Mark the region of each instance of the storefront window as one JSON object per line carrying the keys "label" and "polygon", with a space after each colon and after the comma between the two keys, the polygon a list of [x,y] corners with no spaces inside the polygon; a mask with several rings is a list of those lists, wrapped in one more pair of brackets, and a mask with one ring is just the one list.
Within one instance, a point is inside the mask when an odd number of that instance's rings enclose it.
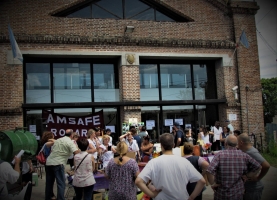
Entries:
{"label": "storefront window", "polygon": [[119,101],[119,92],[118,85],[115,81],[115,75],[114,64],[95,64],[93,65],[94,95],[94,102],[100,102]]}
{"label": "storefront window", "polygon": [[90,67],[90,63],[53,63],[53,73],[54,81],[53,79],[54,87],[54,103],[77,102],[91,102],[91,86]]}
{"label": "storefront window", "polygon": [[191,128],[193,131],[195,127],[194,110],[192,105],[177,105],[175,106],[164,106],[162,107],[163,111],[163,133],[168,133],[172,131],[172,127],[174,122],[176,121],[180,123],[181,129]]}
{"label": "storefront window", "polygon": [[160,64],[161,78],[162,100],[192,100],[192,93],[191,74],[190,65],[174,64]]}
{"label": "storefront window", "polygon": [[160,135],[160,122],[159,118],[160,114],[160,106],[142,106],[141,109],[141,121],[144,122],[146,129],[152,140],[157,141]]}
{"label": "storefront window", "polygon": [[140,74],[140,97],[141,101],[159,100],[158,77],[157,69],[157,65],[153,64],[143,64],[139,66]]}
{"label": "storefront window", "polygon": [[51,101],[50,93],[51,89],[50,78],[50,64],[48,63],[26,63],[26,103],[50,103]]}

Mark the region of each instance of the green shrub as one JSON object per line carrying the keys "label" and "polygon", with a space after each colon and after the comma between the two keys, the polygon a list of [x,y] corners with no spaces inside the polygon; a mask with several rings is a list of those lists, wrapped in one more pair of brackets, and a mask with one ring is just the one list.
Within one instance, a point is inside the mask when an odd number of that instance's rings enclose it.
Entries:
{"label": "green shrub", "polygon": [[274,140],[273,138],[269,141],[268,148],[268,153],[273,156],[276,157],[277,157],[277,144]]}

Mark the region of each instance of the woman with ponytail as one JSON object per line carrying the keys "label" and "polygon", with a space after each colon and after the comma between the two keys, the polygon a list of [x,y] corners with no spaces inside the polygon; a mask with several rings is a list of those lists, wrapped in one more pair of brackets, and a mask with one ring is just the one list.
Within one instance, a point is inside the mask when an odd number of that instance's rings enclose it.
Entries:
{"label": "woman with ponytail", "polygon": [[133,159],[130,158],[126,156],[127,151],[128,153],[128,148],[127,144],[123,141],[122,141],[118,143],[116,150],[119,155],[120,156],[110,160],[106,169],[105,168],[105,173],[106,177],[110,179],[109,188],[109,200],[137,200],[136,193],[137,195],[137,188],[135,184],[135,180],[137,176],[139,173],[139,168],[137,162]]}

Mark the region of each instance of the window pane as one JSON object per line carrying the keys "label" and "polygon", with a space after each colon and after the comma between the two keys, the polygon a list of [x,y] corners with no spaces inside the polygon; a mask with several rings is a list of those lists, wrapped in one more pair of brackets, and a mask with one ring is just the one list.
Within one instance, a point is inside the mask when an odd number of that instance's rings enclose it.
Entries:
{"label": "window pane", "polygon": [[54,89],[54,103],[69,102],[91,102],[91,87],[90,68],[90,64],[86,63],[53,63]]}
{"label": "window pane", "polygon": [[119,90],[114,88],[117,88],[115,83],[115,79],[114,64],[94,64],[93,67],[94,88],[94,97],[95,97],[94,101],[97,102],[115,101],[119,101]]}
{"label": "window pane", "polygon": [[143,64],[139,66],[140,74],[140,100],[143,101],[155,100],[159,100],[158,80],[157,65],[153,64],[154,65],[148,64]]}
{"label": "window pane", "polygon": [[191,74],[190,65],[174,64],[163,64],[160,66],[161,76],[162,98],[162,100],[192,100]]}
{"label": "window pane", "polygon": [[118,19],[117,17],[106,11],[96,5],[93,5],[92,3],[92,18],[97,18],[108,19],[106,18],[114,19]]}
{"label": "window pane", "polygon": [[68,15],[67,17],[78,18],[91,18],[91,8],[92,7],[88,6],[86,7],[85,7],[75,12]]}
{"label": "window pane", "polygon": [[156,10],[156,21],[166,21],[173,22],[176,21],[167,16]]}
{"label": "window pane", "polygon": [[50,93],[51,86],[50,85],[50,64],[48,63],[26,63],[26,73],[27,77],[26,82],[26,103],[49,103],[51,102]]}
{"label": "window pane", "polygon": [[153,20],[153,21],[155,20],[154,13],[154,9],[151,8],[151,9],[145,11],[141,13],[140,14],[133,17],[130,19],[145,20]]}
{"label": "window pane", "polygon": [[102,0],[96,3],[96,4],[109,11],[113,13],[121,18],[123,18],[123,17],[122,0]]}
{"label": "window pane", "polygon": [[126,0],[125,3],[125,18],[129,18],[140,12],[144,11],[145,10],[150,7],[146,4],[145,4],[138,0]]}

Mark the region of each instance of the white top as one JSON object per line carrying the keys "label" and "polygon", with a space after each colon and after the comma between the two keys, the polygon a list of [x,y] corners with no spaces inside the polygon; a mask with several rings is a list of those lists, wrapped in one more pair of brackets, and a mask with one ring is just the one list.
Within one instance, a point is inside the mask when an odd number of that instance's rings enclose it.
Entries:
{"label": "white top", "polygon": [[[96,143],[90,139],[88,139],[89,144],[92,144],[96,150]],[[98,152],[96,151],[97,152],[93,153],[92,154],[95,160],[96,159],[97,159]],[[89,146],[88,149],[89,151]]]}
{"label": "white top", "polygon": [[26,174],[29,173],[30,169],[30,167],[28,163],[29,162],[22,162],[22,174]]}
{"label": "white top", "polygon": [[102,155],[103,167],[106,168],[110,160],[114,158],[114,154],[113,151],[107,151]]}
{"label": "white top", "polygon": [[155,188],[159,190],[159,189],[163,190],[156,196],[155,200],[175,200],[188,199],[189,195],[186,189],[187,182],[196,182],[200,180],[202,176],[194,167],[188,160],[176,155],[163,155],[159,157],[151,160],[150,160],[138,176],[143,179],[146,183],[151,179]]}
{"label": "white top", "polygon": [[220,127],[217,129],[214,125],[213,129],[214,137],[214,142],[216,140],[220,140],[220,134],[223,132],[222,127]]}
{"label": "white top", "polygon": [[96,183],[93,174],[92,157],[93,155],[86,152],[82,152],[80,153],[75,155],[74,157],[75,167],[77,168],[79,164],[86,155],[88,154],[88,155],[83,161],[80,165],[78,169],[74,172],[74,177],[73,182],[72,184],[77,187],[84,187],[92,185]]}
{"label": "white top", "polygon": [[233,134],[234,128],[231,123],[230,125],[229,123],[228,127],[230,130],[230,132],[231,130]]}
{"label": "white top", "polygon": [[125,141],[128,146],[128,151],[136,152],[139,151],[139,148],[136,140],[134,138],[131,143],[126,139],[125,140]]}
{"label": "white top", "polygon": [[[110,140],[109,141],[109,145],[112,146],[112,138],[113,137],[109,136]],[[103,142],[103,141],[102,140],[102,142]]]}
{"label": "white top", "polygon": [[[0,164],[0,195],[0,199],[3,199],[8,200],[9,199],[8,195],[8,191],[6,185],[7,181],[8,182],[12,184],[13,184],[17,181],[19,177],[19,173],[13,169],[11,165],[7,162],[4,162]],[[2,193],[1,191],[2,189]]]}
{"label": "white top", "polygon": [[209,134],[206,135],[206,136],[202,133],[204,132],[201,132],[201,136],[203,141],[204,141],[205,145],[206,143],[210,143],[209,138]]}

